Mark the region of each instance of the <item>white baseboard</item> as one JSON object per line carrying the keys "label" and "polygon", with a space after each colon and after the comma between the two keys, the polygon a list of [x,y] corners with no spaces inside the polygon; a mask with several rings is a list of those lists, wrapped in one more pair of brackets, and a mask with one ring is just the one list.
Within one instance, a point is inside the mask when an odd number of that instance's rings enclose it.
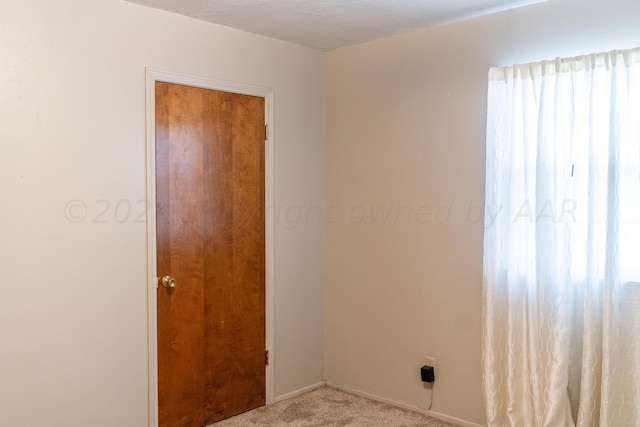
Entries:
{"label": "white baseboard", "polygon": [[295,397],[323,386],[325,386],[325,380],[320,382],[316,383],[302,388],[282,395],[276,397],[274,402],[278,402]]}
{"label": "white baseboard", "polygon": [[326,386],[331,387],[374,400],[393,405],[405,409],[424,414],[446,421],[455,423],[465,427],[486,427],[479,424],[474,423],[436,412],[417,407],[413,405],[397,401],[357,390],[335,384],[329,381],[325,381]]}

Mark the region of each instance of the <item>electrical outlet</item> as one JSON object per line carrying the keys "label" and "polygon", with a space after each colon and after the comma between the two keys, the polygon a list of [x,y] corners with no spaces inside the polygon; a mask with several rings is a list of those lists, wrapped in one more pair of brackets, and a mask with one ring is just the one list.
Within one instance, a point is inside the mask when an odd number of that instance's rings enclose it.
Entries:
{"label": "electrical outlet", "polygon": [[435,367],[435,363],[436,361],[435,357],[432,357],[429,356],[425,357],[425,364],[426,366],[430,366]]}

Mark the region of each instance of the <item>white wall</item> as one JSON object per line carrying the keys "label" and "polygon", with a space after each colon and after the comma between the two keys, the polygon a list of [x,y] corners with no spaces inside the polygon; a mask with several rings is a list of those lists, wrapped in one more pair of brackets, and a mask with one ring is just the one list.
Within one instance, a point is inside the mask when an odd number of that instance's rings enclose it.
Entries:
{"label": "white wall", "polygon": [[[147,425],[147,327],[146,226],[144,222],[145,179],[145,66],[160,70],[274,88],[275,200],[280,206],[324,202],[324,147],[323,56],[317,51],[116,0],[1,0],[0,5],[0,339],[0,425],[16,427],[47,426],[108,426],[139,427]],[[312,220],[296,225],[280,217],[275,236],[275,361],[276,397],[323,379],[322,335],[323,225]],[[86,206],[86,219],[80,206],[64,213],[71,200]],[[120,223],[113,218],[119,204]],[[70,221],[65,214],[74,216],[79,222]]]}
{"label": "white wall", "polygon": [[[483,226],[479,215],[484,198],[484,152],[487,74],[489,67],[640,45],[640,3],[636,0],[556,0],[538,5],[329,52],[325,56],[327,131],[327,204],[333,214],[327,225],[325,243],[325,377],[336,384],[426,409],[429,395],[419,380],[419,368],[427,355],[437,357],[433,411],[476,423],[484,423],[481,382],[482,252]],[[372,219],[370,209],[382,209],[390,215],[387,219]]]}

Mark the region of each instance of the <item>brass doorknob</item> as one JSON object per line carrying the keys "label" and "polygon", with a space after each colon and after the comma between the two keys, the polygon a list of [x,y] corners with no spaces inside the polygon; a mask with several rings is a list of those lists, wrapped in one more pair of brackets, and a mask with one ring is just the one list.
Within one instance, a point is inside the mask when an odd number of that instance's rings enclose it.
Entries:
{"label": "brass doorknob", "polygon": [[163,287],[168,288],[175,288],[177,284],[176,279],[170,276],[164,276],[162,279],[162,283]]}

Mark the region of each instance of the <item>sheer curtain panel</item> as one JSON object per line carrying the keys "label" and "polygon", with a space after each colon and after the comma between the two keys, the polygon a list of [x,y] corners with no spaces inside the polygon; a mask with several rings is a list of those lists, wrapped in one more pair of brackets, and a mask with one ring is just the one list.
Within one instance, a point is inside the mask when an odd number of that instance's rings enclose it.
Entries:
{"label": "sheer curtain panel", "polygon": [[484,259],[484,301],[483,374],[488,426],[529,427],[640,427],[640,254],[640,48],[494,69],[489,72]]}

